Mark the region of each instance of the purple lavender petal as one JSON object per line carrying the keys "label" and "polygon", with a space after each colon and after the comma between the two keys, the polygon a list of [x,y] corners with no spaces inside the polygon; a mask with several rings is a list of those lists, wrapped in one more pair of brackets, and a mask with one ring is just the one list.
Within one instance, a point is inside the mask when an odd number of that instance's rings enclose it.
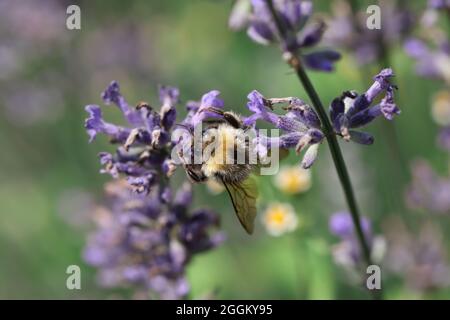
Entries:
{"label": "purple lavender petal", "polygon": [[291,1],[274,1],[278,13],[285,22],[288,27],[294,32],[302,29],[312,13],[312,1],[294,0]]}
{"label": "purple lavender petal", "polygon": [[166,104],[173,106],[177,104],[179,101],[179,89],[174,87],[166,86],[159,86],[159,97],[161,104],[165,105]]}
{"label": "purple lavender petal", "polygon": [[277,128],[290,132],[294,131],[305,132],[307,131],[308,127],[303,123],[294,119],[294,118],[287,116],[279,116],[276,126]]}
{"label": "purple lavender petal", "polygon": [[385,68],[387,69],[384,69],[378,74],[374,77],[374,84],[366,91],[365,95],[367,99],[367,101],[371,103],[374,99],[377,96],[383,91],[390,87],[391,86],[390,82],[390,78],[394,76],[393,70],[389,68]]}
{"label": "purple lavender petal", "polygon": [[165,130],[169,130],[174,125],[177,115],[175,106],[178,102],[179,96],[179,89],[172,87],[160,86],[159,91],[160,100],[163,105],[162,105],[160,113],[160,117],[161,117],[160,121],[162,126]]}
{"label": "purple lavender petal", "polygon": [[386,96],[381,100],[380,104],[380,108],[382,113],[387,120],[393,120],[394,116],[400,114],[400,110],[397,106],[394,101],[393,89],[391,89],[386,92]]}
{"label": "purple lavender petal", "polygon": [[371,122],[377,117],[381,115],[382,113],[380,105],[378,105],[371,108],[363,110],[357,113],[349,119],[348,127],[351,128],[356,128],[367,125],[367,124]]}
{"label": "purple lavender petal", "polygon": [[370,102],[367,99],[366,95],[362,94],[364,95],[358,95],[355,99],[353,103],[353,106],[347,111],[347,115],[351,116],[352,115],[356,114],[358,112],[368,108],[370,106]]}
{"label": "purple lavender petal", "polygon": [[282,135],[278,138],[271,138],[271,143],[270,147],[273,143],[274,147],[278,142],[278,147],[287,149],[291,148],[295,148],[302,137],[304,137],[305,133],[297,132],[292,132],[290,133],[284,134]]}
{"label": "purple lavender petal", "polygon": [[316,45],[321,39],[326,27],[324,23],[320,22],[306,27],[301,34],[299,41],[300,46],[303,47],[311,47]]}
{"label": "purple lavender petal", "polygon": [[199,107],[193,115],[190,121],[193,127],[197,126],[204,120],[208,118],[215,118],[220,117],[219,115],[206,109],[211,108],[216,108],[221,109],[224,107],[224,103],[222,99],[218,98],[220,91],[216,90],[212,90],[202,96],[201,102]]}
{"label": "purple lavender petal", "polygon": [[243,118],[243,124],[246,126],[251,126],[255,125],[255,124],[258,119],[262,118],[262,115],[259,113],[255,113],[251,115],[251,116]]}
{"label": "purple lavender petal", "polygon": [[373,144],[374,140],[373,136],[370,134],[365,132],[361,132],[357,131],[349,130],[350,138],[352,141],[357,143],[365,145],[369,145]]}
{"label": "purple lavender petal", "polygon": [[[267,111],[266,103],[265,99],[262,94],[255,90],[254,90],[247,95],[248,100],[247,108],[254,113],[259,114],[261,118],[270,123],[276,126],[279,120],[279,116],[271,112]],[[256,115],[255,117],[246,121],[251,121],[259,119]]]}
{"label": "purple lavender petal", "polygon": [[310,139],[310,144],[316,144],[321,142],[325,137],[321,130],[314,128],[312,128],[307,131],[307,133],[311,140]]}
{"label": "purple lavender petal", "polygon": [[175,196],[174,203],[175,205],[179,206],[186,207],[191,204],[193,195],[192,194],[192,188],[191,184],[187,183],[186,183],[182,185],[182,186],[177,192]]}
{"label": "purple lavender petal", "polygon": [[320,129],[321,125],[321,122],[317,114],[314,109],[304,103],[304,102],[297,98],[293,98],[291,102],[291,110],[285,115],[290,117],[291,116],[295,118],[309,127]]}
{"label": "purple lavender petal", "polygon": [[202,96],[201,103],[201,107],[199,108],[206,107],[223,108],[224,106],[224,102],[223,100],[219,98],[220,92],[221,91],[216,90],[212,90]]}
{"label": "purple lavender petal", "polygon": [[247,97],[248,99],[247,108],[251,111],[255,113],[261,113],[265,111],[266,110],[265,99],[263,95],[256,90],[253,90],[253,91],[249,93]]}
{"label": "purple lavender petal", "polygon": [[316,70],[325,71],[329,72],[334,70],[334,62],[340,59],[341,55],[335,51],[329,50],[322,51],[318,51],[308,54],[302,55],[303,60],[306,65],[310,68]]}
{"label": "purple lavender petal", "polygon": [[271,21],[272,17],[269,9],[265,0],[251,0],[251,3],[253,11],[254,16],[264,21]]}
{"label": "purple lavender petal", "polygon": [[89,113],[89,117],[85,121],[85,127],[89,136],[89,142],[93,141],[98,133],[103,133],[108,135],[112,138],[117,138],[122,130],[118,127],[112,124],[105,122],[102,117],[102,112],[99,106],[95,105],[86,105],[85,110]]}
{"label": "purple lavender petal", "polygon": [[148,194],[150,191],[152,186],[156,183],[154,174],[148,174],[144,176],[134,177],[128,177],[127,181],[128,180],[129,184],[133,186],[135,191],[138,193],[143,193]]}
{"label": "purple lavender petal", "polygon": [[330,105],[329,110],[330,118],[335,130],[340,133],[340,124],[339,126],[340,121],[338,121],[338,116],[343,114],[345,111],[345,105],[341,98],[339,97],[333,100]]}
{"label": "purple lavender petal", "polygon": [[121,94],[119,85],[117,81],[112,81],[102,94],[101,96],[103,100],[106,105],[110,105],[112,103],[116,104],[122,112],[130,124],[135,125],[140,125],[142,121],[140,117],[139,112],[130,109],[129,105]]}
{"label": "purple lavender petal", "polygon": [[272,30],[270,26],[266,22],[260,21],[253,21],[247,31],[247,35],[254,41],[260,44],[267,45],[271,43],[275,40],[275,35]]}

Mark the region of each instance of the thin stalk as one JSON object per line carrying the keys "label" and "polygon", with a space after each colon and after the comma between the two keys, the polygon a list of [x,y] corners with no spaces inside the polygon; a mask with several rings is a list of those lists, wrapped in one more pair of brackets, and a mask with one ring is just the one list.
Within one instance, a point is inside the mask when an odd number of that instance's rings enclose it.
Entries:
{"label": "thin stalk", "polygon": [[301,82],[321,120],[323,126],[323,130],[326,136],[330,150],[346,199],[353,221],[364,257],[368,265],[372,264],[369,246],[362,229],[360,216],[358,207],[346,165],[340,148],[337,139],[322,103],[316,91],[304,69],[299,62],[295,69],[295,70]]}
{"label": "thin stalk", "polygon": [[[348,206],[356,231],[357,237],[367,266],[372,264],[371,251],[367,240],[363,232],[358,206],[356,200],[346,165],[335,134],[324,107],[299,58],[293,55],[289,59],[289,64],[295,71],[298,77],[309,97],[322,123],[323,128],[328,144],[344,193]],[[287,32],[278,16],[271,0],[265,0],[271,12],[280,35],[282,39],[286,39]]]}

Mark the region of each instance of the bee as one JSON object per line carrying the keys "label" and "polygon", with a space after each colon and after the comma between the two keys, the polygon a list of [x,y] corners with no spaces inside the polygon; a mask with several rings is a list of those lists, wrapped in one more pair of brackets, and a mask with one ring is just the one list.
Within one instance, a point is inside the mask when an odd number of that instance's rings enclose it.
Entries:
{"label": "bee", "polygon": [[[203,121],[206,127],[202,132],[201,147],[202,155],[207,154],[206,149],[210,153],[198,164],[191,162],[183,165],[189,180],[195,183],[205,182],[209,179],[215,179],[223,184],[231,200],[235,212],[242,226],[248,234],[252,234],[254,229],[254,221],[257,213],[256,202],[258,195],[258,191],[256,183],[252,173],[258,164],[250,164],[248,160],[252,150],[251,144],[246,137],[245,133],[249,128],[244,125],[239,117],[232,112],[228,112],[215,108],[207,109],[222,116],[222,119],[217,120]],[[239,159],[244,159],[244,161],[236,161]]]}

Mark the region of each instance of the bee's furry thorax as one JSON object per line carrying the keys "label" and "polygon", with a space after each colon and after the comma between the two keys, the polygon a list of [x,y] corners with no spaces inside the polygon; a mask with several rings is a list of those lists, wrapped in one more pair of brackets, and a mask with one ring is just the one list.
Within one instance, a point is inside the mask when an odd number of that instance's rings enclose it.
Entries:
{"label": "bee's furry thorax", "polygon": [[249,176],[252,167],[248,163],[248,147],[249,143],[245,139],[244,130],[235,128],[227,124],[222,124],[215,128],[208,129],[205,133],[204,138],[204,144],[207,146],[204,150],[204,160],[202,168],[205,176],[219,178],[229,182],[236,181],[241,181]]}

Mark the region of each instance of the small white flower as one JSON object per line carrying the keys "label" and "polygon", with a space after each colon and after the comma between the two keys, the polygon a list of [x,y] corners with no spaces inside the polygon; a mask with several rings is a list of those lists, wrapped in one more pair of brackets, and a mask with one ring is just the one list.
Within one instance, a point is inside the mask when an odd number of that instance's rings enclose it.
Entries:
{"label": "small white flower", "polygon": [[263,219],[263,223],[268,233],[273,236],[279,236],[285,233],[294,231],[298,225],[298,219],[295,212],[294,208],[290,204],[284,203],[271,203],[267,208],[262,218]]}
{"label": "small white flower", "polygon": [[283,192],[287,194],[296,194],[304,192],[311,188],[311,174],[309,170],[302,169],[299,165],[296,166],[286,166],[280,169],[279,173],[274,177],[274,183],[277,188]]}

